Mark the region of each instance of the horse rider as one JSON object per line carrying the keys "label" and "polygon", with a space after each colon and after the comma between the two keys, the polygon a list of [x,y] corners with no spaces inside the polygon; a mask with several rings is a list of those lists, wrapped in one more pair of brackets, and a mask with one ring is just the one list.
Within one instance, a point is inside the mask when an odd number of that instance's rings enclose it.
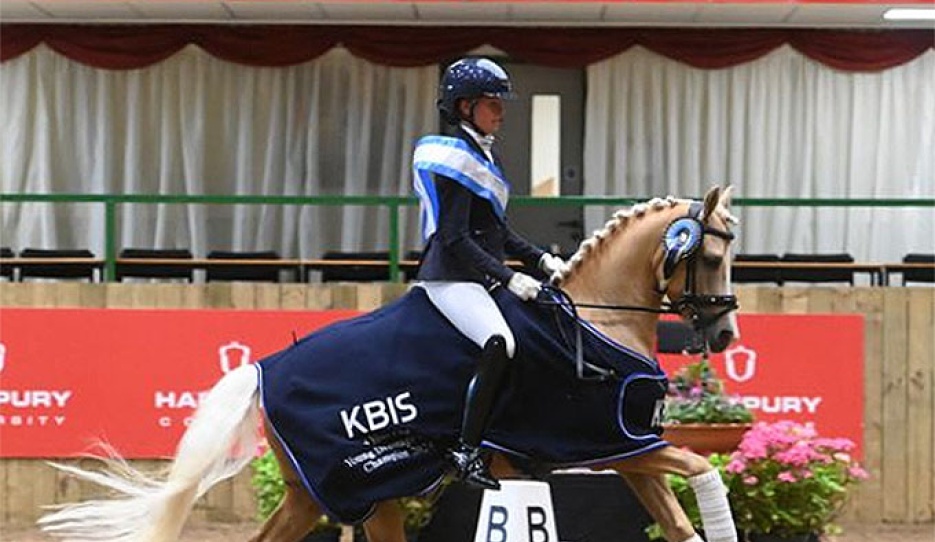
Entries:
{"label": "horse rider", "polygon": [[510,269],[503,261],[507,256],[519,259],[528,266],[550,275],[564,266],[562,259],[538,248],[512,230],[505,215],[510,187],[502,172],[500,159],[492,147],[504,116],[504,100],[512,98],[512,84],[506,71],[496,63],[486,58],[469,57],[457,61],[447,67],[441,80],[436,104],[444,121],[453,128],[453,136],[425,136],[416,145],[413,162],[415,190],[420,199],[422,232],[425,243],[416,286],[423,288],[433,305],[461,332],[482,349],[474,376],[467,387],[459,442],[447,454],[461,480],[482,488],[499,489],[499,483],[490,473],[481,455],[481,442],[508,360],[513,357],[516,347],[514,336],[488,290],[499,284],[524,300],[534,299],[540,291],[540,281],[527,274]]}

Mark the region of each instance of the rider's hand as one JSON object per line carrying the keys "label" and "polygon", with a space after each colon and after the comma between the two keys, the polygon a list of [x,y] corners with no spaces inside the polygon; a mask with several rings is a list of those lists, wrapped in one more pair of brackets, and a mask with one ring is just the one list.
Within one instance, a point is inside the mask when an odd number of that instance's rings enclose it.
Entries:
{"label": "rider's hand", "polygon": [[565,261],[560,257],[545,252],[540,259],[538,265],[540,269],[551,277],[555,273],[564,269],[566,265]]}
{"label": "rider's hand", "polygon": [[538,295],[541,289],[541,283],[532,277],[526,274],[519,272],[515,272],[511,278],[507,286],[510,291],[525,301],[533,299]]}

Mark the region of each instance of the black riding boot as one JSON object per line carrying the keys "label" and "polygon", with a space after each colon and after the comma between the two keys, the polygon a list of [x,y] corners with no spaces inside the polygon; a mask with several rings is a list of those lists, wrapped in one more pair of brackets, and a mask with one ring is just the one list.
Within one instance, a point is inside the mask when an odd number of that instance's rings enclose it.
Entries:
{"label": "black riding boot", "polygon": [[509,360],[506,350],[506,340],[500,335],[495,335],[488,340],[483,348],[477,370],[467,389],[460,439],[457,447],[449,452],[449,458],[457,470],[459,478],[471,485],[486,489],[500,489],[500,484],[491,474],[481,455],[480,444],[494,404],[496,395]]}

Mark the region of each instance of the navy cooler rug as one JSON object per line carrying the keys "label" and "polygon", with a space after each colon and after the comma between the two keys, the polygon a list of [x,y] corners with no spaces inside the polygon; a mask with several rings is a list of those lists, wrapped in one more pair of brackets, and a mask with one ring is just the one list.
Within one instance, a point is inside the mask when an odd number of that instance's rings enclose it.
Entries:
{"label": "navy cooler rug", "polygon": [[[317,330],[290,347],[259,362],[262,402],[270,423],[308,489],[333,517],[349,523],[363,520],[376,502],[425,491],[440,481],[448,468],[443,453],[457,438],[465,389],[472,375],[481,349],[459,333],[431,304],[423,290],[416,287],[400,299],[376,311]],[[492,293],[516,336],[518,345],[486,434],[485,445],[556,466],[600,464],[665,446],[658,423],[666,386],[665,375],[656,362],[619,346],[583,322],[584,358],[592,364],[614,371],[619,377],[603,381],[576,379],[574,319],[567,309],[524,302],[500,288]]]}

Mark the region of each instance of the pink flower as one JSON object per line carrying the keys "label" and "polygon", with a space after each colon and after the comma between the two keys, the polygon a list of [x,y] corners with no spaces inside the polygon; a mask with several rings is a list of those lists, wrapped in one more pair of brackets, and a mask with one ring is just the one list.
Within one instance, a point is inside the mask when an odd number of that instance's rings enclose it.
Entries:
{"label": "pink flower", "polygon": [[852,477],[859,480],[864,480],[869,478],[869,473],[861,467],[857,466],[853,466],[848,469],[848,474]]}
{"label": "pink flower", "polygon": [[730,473],[737,474],[743,472],[746,468],[746,462],[740,457],[733,457],[729,463],[726,467],[726,471]]}
{"label": "pink flower", "polygon": [[758,478],[754,476],[747,476],[743,478],[743,483],[746,485],[754,485],[758,483]]}
{"label": "pink flower", "polygon": [[780,473],[776,478],[781,482],[793,483],[797,481],[796,477],[790,472],[786,471]]}

